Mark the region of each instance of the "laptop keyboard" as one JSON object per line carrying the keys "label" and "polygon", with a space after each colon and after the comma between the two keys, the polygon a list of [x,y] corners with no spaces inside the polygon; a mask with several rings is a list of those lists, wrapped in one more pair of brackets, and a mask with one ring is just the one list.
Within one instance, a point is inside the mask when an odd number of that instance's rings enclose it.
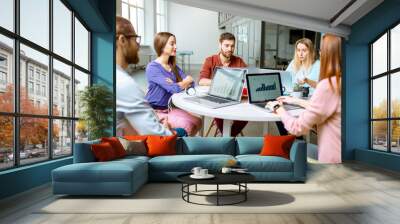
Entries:
{"label": "laptop keyboard", "polygon": [[231,102],[230,100],[222,99],[223,98],[218,98],[210,96],[206,95],[208,96],[203,96],[199,98],[203,99],[213,102],[220,104],[227,103],[227,102]]}

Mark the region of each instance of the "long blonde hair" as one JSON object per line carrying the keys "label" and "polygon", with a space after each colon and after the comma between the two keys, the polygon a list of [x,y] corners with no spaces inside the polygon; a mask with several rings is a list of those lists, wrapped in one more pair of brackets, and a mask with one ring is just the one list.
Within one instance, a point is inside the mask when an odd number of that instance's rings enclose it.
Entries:
{"label": "long blonde hair", "polygon": [[[325,34],[322,39],[321,50],[320,60],[321,60],[319,81],[328,78],[330,86],[336,93],[341,94],[341,78],[342,74],[341,67],[341,38],[335,35],[331,34]],[[331,79],[331,77],[336,77],[337,89],[334,89]]]}
{"label": "long blonde hair", "polygon": [[307,47],[308,51],[309,51],[306,59],[305,60],[304,66],[307,68],[311,67],[312,65],[315,61],[315,49],[313,44],[311,40],[307,38],[303,38],[298,40],[297,40],[295,44],[294,59],[294,70],[297,72],[300,68],[302,64],[298,56],[297,55],[297,48],[298,44],[303,44]]}
{"label": "long blonde hair", "polygon": [[[172,33],[166,32],[160,32],[158,33],[157,33],[154,39],[154,49],[156,52],[158,57],[159,56],[163,53],[163,50],[167,43],[170,36],[171,37],[172,36],[176,38]],[[176,78],[177,82],[183,81],[180,75],[179,74],[178,69],[176,65],[176,57],[174,56],[170,56],[168,60],[168,62],[171,66],[172,67],[172,71],[174,74]]]}

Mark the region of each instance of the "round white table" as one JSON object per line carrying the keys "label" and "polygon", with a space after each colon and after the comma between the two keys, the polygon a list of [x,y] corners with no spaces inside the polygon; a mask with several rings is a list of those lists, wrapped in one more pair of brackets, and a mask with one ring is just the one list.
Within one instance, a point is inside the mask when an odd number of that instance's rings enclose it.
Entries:
{"label": "round white table", "polygon": [[[222,135],[225,137],[230,135],[232,122],[235,120],[247,121],[260,122],[264,122],[264,133],[268,133],[268,122],[275,122],[281,120],[279,116],[264,109],[254,105],[249,104],[247,98],[239,104],[213,109],[184,99],[190,96],[184,92],[173,94],[172,99],[173,104],[177,107],[186,111],[190,113],[196,114],[201,116],[204,121],[204,116],[215,118],[219,118],[223,119],[223,131]],[[209,87],[199,86],[195,88],[197,96],[205,95]],[[305,109],[289,110],[288,112],[293,116],[297,116]],[[203,136],[203,127],[200,134]]]}

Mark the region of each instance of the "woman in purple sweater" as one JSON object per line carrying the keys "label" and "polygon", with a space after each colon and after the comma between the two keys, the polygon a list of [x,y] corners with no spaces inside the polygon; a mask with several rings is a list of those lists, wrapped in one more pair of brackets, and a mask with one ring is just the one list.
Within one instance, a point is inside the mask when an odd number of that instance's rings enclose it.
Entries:
{"label": "woman in purple sweater", "polygon": [[173,128],[178,127],[184,128],[190,136],[195,135],[201,127],[201,119],[180,109],[175,108],[168,112],[168,103],[172,95],[172,94],[181,92],[189,87],[194,85],[193,78],[189,75],[184,74],[182,70],[176,65],[176,39],[173,34],[166,32],[161,32],[156,34],[154,41],[154,48],[157,54],[158,58],[147,65],[146,70],[146,75],[148,83],[148,90],[146,97],[151,106],[155,109],[159,119],[167,119]]}

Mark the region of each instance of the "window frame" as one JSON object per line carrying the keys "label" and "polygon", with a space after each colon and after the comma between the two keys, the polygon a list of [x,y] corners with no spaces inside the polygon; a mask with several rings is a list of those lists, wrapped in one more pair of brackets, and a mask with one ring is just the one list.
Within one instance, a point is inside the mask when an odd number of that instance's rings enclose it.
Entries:
{"label": "window frame", "polygon": [[[146,21],[145,0],[143,0],[143,7],[138,6],[137,4],[131,4],[129,0],[123,1],[125,0],[121,0],[121,15],[122,17],[122,12],[123,6],[124,4],[128,6],[128,18],[125,19],[128,19],[130,21],[134,27],[137,34],[141,36],[141,43],[139,44],[143,44],[144,42],[145,37],[146,33],[145,29],[146,25]],[[141,35],[139,32],[139,27],[138,10],[142,10],[143,12],[143,32]],[[136,16],[135,20],[136,24],[133,24],[133,22],[131,20],[131,12],[130,8],[132,7],[134,8],[136,12]]]}
{"label": "window frame", "polygon": [[[400,20],[399,20],[387,28],[380,34],[368,44],[369,50],[369,114],[369,149],[375,151],[384,152],[398,155],[400,152],[392,152],[392,121],[400,121],[400,117],[392,117],[392,112],[391,83],[392,75],[394,75],[400,71],[400,67],[391,69],[391,50],[392,52],[391,43],[391,30],[400,24]],[[386,77],[387,93],[387,104],[386,108],[387,112],[386,118],[373,118],[373,91],[374,89],[373,85],[373,81],[382,77]],[[375,75],[373,73],[373,44],[377,42],[382,36],[387,35],[387,58],[386,71]],[[387,134],[386,143],[386,151],[381,150],[374,148],[373,123],[377,121],[386,121]]]}
{"label": "window frame", "polygon": [[[53,0],[47,0],[49,5],[49,45],[48,49],[20,35],[20,0],[13,0],[13,7],[14,12],[13,25],[14,31],[12,31],[0,26],[0,35],[9,38],[13,41],[12,64],[10,70],[14,80],[13,105],[13,112],[4,112],[0,111],[0,116],[5,117],[11,117],[13,120],[13,165],[9,167],[0,168],[0,172],[49,161],[56,159],[60,159],[73,156],[75,139],[75,124],[80,118],[75,116],[75,108],[72,106],[70,116],[59,116],[53,115],[53,59],[72,67],[71,68],[71,105],[75,104],[75,70],[76,69],[88,75],[89,81],[88,86],[91,86],[93,81],[91,65],[91,51],[92,45],[91,41],[92,31],[83,20],[72,8],[65,0],[59,0],[67,9],[71,11],[71,16],[70,21],[72,27],[71,32],[71,59],[67,59],[53,51],[53,31],[54,33],[53,24],[54,19],[53,16]],[[20,94],[21,88],[20,71],[21,60],[20,53],[20,47],[22,44],[30,48],[48,56],[48,68],[45,89],[48,93],[45,93],[47,97],[48,111],[46,115],[21,113],[20,108]],[[48,128],[47,143],[47,150],[48,154],[42,160],[35,162],[21,163],[20,152],[20,118],[42,118],[47,119]],[[71,122],[71,153],[67,155],[57,156],[53,155],[54,151],[53,143],[53,122],[58,120],[65,120]],[[81,23],[88,32],[88,70],[75,63],[75,18]],[[26,82],[32,81],[34,86],[34,92],[36,92],[35,85],[38,83],[42,84],[41,76],[42,72],[40,72],[39,80],[36,81],[36,68],[34,67],[32,80],[29,73],[30,66],[27,62]],[[36,96],[43,97],[41,93]],[[29,92],[28,86],[26,86]]]}

